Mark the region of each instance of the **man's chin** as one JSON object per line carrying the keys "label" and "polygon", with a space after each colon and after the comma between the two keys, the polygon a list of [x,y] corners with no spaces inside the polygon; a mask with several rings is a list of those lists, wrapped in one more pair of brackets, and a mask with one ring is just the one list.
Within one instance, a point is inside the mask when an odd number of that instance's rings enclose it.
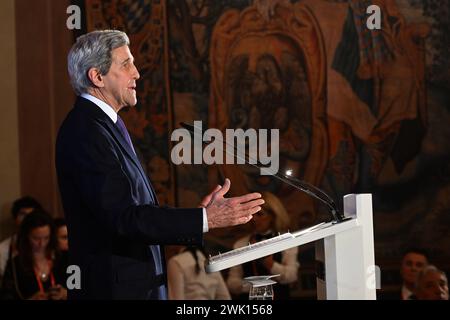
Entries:
{"label": "man's chin", "polygon": [[126,107],[127,106],[128,107],[132,107],[136,106],[137,102],[137,99],[131,101],[127,101]]}

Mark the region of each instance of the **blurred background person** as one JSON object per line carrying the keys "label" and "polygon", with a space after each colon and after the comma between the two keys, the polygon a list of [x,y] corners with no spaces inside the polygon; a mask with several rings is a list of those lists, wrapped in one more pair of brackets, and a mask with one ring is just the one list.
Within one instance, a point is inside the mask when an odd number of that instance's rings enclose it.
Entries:
{"label": "blurred background person", "polygon": [[421,270],[417,276],[415,292],[415,297],[419,300],[449,300],[449,296],[448,279],[446,275],[443,271],[432,265],[428,265]]}
{"label": "blurred background person", "polygon": [[57,249],[61,252],[67,252],[68,250],[68,236],[67,225],[65,219],[61,218],[58,218],[54,219],[55,230],[57,242]]}
{"label": "blurred background person", "polygon": [[14,221],[15,227],[15,233],[11,236],[7,238],[0,243],[0,284],[2,281],[2,279],[8,260],[17,255],[17,232],[19,229],[21,223],[26,215],[30,213],[35,209],[42,209],[41,204],[35,199],[29,196],[25,196],[14,201],[11,210],[12,217]]}
{"label": "blurred background person", "polygon": [[52,218],[42,210],[36,209],[26,216],[21,224],[17,239],[18,255],[8,261],[3,280],[2,289],[2,299],[59,300],[67,299],[67,291],[65,288],[66,265],[62,264],[56,250],[56,237]]}
{"label": "blurred background person", "polygon": [[413,298],[416,281],[419,272],[427,266],[429,261],[428,254],[424,250],[417,248],[409,248],[405,253],[402,258],[400,274],[401,274],[402,282],[401,292],[399,298],[402,300],[410,300]]}
{"label": "blurred background person", "polygon": [[181,252],[169,259],[168,266],[168,278],[169,300],[230,300],[231,298],[228,289],[220,272],[206,273],[204,265],[206,258],[202,248],[189,246],[181,250]]}
{"label": "blurred background person", "polygon": [[69,248],[68,239],[68,233],[66,220],[63,218],[55,218],[54,221],[55,232],[56,242],[56,251],[60,261],[61,265],[68,265],[69,263],[69,259],[68,252]]}
{"label": "blurred background person", "polygon": [[[256,260],[230,268],[229,274],[227,280],[227,284],[233,298],[248,299],[248,293],[251,286],[242,279],[251,276],[273,275],[278,274],[281,275],[273,279],[278,283],[273,286],[275,300],[284,300],[290,298],[290,285],[296,282],[298,278],[298,248],[294,247],[284,251]],[[260,212],[256,214],[251,222],[254,227],[254,233],[238,240],[233,247],[234,249],[246,246],[250,243],[254,243],[268,239],[288,231],[290,220],[288,215],[281,201],[273,194],[269,192],[261,192],[265,201]]]}

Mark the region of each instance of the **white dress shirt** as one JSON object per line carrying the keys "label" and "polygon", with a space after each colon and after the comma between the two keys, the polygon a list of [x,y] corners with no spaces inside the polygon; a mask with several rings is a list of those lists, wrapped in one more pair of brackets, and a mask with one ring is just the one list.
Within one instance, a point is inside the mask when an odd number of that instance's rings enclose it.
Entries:
{"label": "white dress shirt", "polygon": [[413,292],[409,290],[406,286],[402,286],[401,295],[402,293],[402,300],[411,300],[411,296],[413,296]]}

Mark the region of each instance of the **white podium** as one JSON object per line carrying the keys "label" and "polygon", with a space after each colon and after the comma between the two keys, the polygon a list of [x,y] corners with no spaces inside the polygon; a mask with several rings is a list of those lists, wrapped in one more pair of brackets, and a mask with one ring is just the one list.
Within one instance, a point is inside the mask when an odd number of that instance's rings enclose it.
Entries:
{"label": "white podium", "polygon": [[375,269],[372,210],[372,201],[371,194],[351,194],[344,197],[344,215],[346,220],[339,223],[331,222],[318,224],[307,229],[281,235],[246,247],[240,248],[209,258],[206,264],[206,272],[215,272],[297,246],[313,242],[316,244],[317,277],[317,299],[322,300],[352,300],[357,299],[376,300]]}
{"label": "white podium", "polygon": [[344,196],[344,215],[353,219],[331,226],[320,234],[320,238],[316,242],[316,259],[318,267],[317,284],[317,296],[319,300],[353,299],[376,300],[375,269],[372,210],[372,199],[370,194],[352,194]]}

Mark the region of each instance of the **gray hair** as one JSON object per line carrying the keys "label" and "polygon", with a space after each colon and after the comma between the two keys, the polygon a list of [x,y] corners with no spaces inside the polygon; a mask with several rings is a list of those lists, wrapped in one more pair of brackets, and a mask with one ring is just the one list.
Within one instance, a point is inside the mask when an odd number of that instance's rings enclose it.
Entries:
{"label": "gray hair", "polygon": [[78,37],[76,42],[72,47],[68,55],[68,71],[71,83],[74,90],[77,95],[81,95],[83,93],[87,93],[89,88],[94,87],[88,76],[88,71],[92,68],[97,68],[102,75],[106,75],[110,68],[112,61],[111,51],[125,45],[129,46],[129,38],[124,32],[116,30],[104,30],[100,31],[94,31]]}
{"label": "gray hair", "polygon": [[433,272],[443,275],[446,280],[447,281],[448,281],[447,277],[444,271],[441,270],[436,267],[437,266],[432,265],[428,265],[422,269],[418,274],[416,279],[415,286],[416,290],[420,285],[422,280],[428,273]]}

